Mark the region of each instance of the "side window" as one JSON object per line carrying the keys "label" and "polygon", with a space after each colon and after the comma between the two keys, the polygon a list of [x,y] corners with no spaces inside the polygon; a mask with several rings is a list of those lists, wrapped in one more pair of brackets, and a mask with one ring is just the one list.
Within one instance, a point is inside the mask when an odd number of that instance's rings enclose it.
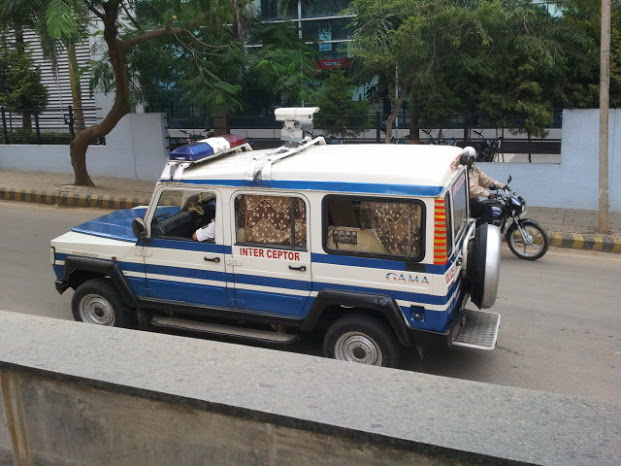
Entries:
{"label": "side window", "polygon": [[423,204],[415,201],[372,199],[332,196],[324,200],[324,217],[326,224],[324,230],[324,244],[327,251],[333,253],[386,256],[411,260],[421,260],[423,253],[423,239],[421,235],[423,223]]}
{"label": "side window", "polygon": [[303,199],[296,197],[242,194],[237,196],[235,200],[236,235],[236,243],[268,245],[276,247],[283,247],[303,250],[307,249],[307,222],[306,205]]}
{"label": "side window", "polygon": [[[216,203],[216,194],[208,191],[201,191],[177,189],[172,189],[161,192],[151,223],[151,236],[155,238],[162,238],[192,240],[198,229],[202,229],[198,236],[197,241],[215,241],[215,223]],[[212,227],[207,234],[208,227],[211,223]]]}
{"label": "side window", "polygon": [[[468,202],[468,197],[466,177],[466,172],[464,171],[454,183],[451,188],[452,200],[452,206],[453,214],[452,218],[453,234],[453,238],[457,241],[458,236],[462,229],[468,222],[467,212]],[[451,218],[449,209],[447,212],[447,218]]]}

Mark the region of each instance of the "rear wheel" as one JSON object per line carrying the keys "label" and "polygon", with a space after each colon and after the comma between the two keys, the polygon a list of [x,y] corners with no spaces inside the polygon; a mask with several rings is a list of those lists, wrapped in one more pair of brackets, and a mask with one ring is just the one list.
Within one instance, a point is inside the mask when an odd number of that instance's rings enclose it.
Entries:
{"label": "rear wheel", "polygon": [[525,235],[524,237],[518,227],[517,223],[513,223],[507,231],[506,235],[509,248],[517,257],[527,260],[536,260],[540,258],[547,252],[549,245],[549,241],[547,233],[536,223],[527,220],[520,223]]}
{"label": "rear wheel", "polygon": [[362,313],[357,313],[342,317],[329,328],[324,339],[324,356],[335,359],[394,368],[398,366],[399,358],[399,348],[396,337],[390,328],[384,321]]}
{"label": "rear wheel", "polygon": [[118,327],[135,328],[135,315],[133,311],[125,305],[109,279],[99,278],[86,281],[77,288],[72,299],[72,310],[75,320],[93,324]]}

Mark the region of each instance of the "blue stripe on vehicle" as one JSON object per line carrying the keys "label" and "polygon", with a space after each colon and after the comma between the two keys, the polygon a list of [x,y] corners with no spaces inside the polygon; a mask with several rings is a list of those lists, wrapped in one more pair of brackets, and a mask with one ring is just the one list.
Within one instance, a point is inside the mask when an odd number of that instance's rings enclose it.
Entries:
{"label": "blue stripe on vehicle", "polygon": [[[387,270],[401,270],[406,271],[406,262],[401,259],[396,260],[392,260],[368,257],[364,257],[349,255],[333,254],[311,253],[311,263],[321,263],[335,265],[351,266],[356,267]],[[442,265],[428,264],[419,264],[424,268],[423,273],[442,275],[450,268],[454,259],[454,253],[447,263]]]}
{"label": "blue stripe on vehicle", "polygon": [[236,290],[236,294],[235,298],[238,302],[240,308],[249,309],[260,312],[275,313],[282,315],[295,316],[301,315],[305,308],[305,303],[308,299],[308,296],[300,296],[290,295],[283,293],[269,292],[269,293],[251,290]]}
{"label": "blue stripe on vehicle", "polygon": [[436,305],[440,306],[445,305],[449,302],[457,286],[457,281],[450,287],[446,295],[433,295],[418,293],[393,290],[388,290],[384,288],[378,288],[355,286],[326,283],[317,283],[313,282],[313,290],[319,292],[325,289],[341,291],[349,291],[363,293],[377,294],[391,297],[396,300],[409,301],[427,305]]}
{"label": "blue stripe on vehicle", "polygon": [[223,272],[191,268],[157,265],[146,265],[146,273],[150,275],[156,274],[174,277],[198,279],[209,280],[213,280],[225,282],[226,280],[226,274]]}
{"label": "blue stripe on vehicle", "polygon": [[142,244],[146,247],[165,249],[199,251],[203,251],[226,254],[231,254],[232,250],[231,246],[222,245],[206,242],[200,242],[185,240],[177,240],[157,238],[152,238],[148,243]]}
{"label": "blue stripe on vehicle", "polygon": [[[243,179],[213,179],[211,180],[174,180],[189,184],[243,187],[264,187],[293,190],[299,191],[304,190],[377,194],[406,195],[411,195],[435,197],[439,195],[444,188],[440,186],[410,185],[384,184],[368,183],[356,183],[321,181],[272,180],[262,180],[260,179],[256,182]],[[160,179],[161,183],[169,180]]]}
{"label": "blue stripe on vehicle", "polygon": [[299,280],[283,279],[264,276],[234,274],[234,279],[236,283],[262,286],[306,291],[310,292],[312,288],[310,280]]}
{"label": "blue stripe on vehicle", "polygon": [[226,307],[228,304],[228,296],[225,282],[222,286],[214,286],[201,284],[183,283],[161,280],[149,279],[148,284],[148,292],[143,295],[165,300],[190,303],[211,306]]}

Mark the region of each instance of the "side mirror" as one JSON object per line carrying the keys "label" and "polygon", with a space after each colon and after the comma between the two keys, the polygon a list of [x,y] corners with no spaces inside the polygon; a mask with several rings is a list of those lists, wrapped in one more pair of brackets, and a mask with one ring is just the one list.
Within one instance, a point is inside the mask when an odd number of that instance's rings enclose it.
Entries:
{"label": "side mirror", "polygon": [[146,224],[143,218],[142,217],[138,217],[133,220],[132,225],[133,232],[135,236],[139,239],[143,239],[147,237],[147,229]]}

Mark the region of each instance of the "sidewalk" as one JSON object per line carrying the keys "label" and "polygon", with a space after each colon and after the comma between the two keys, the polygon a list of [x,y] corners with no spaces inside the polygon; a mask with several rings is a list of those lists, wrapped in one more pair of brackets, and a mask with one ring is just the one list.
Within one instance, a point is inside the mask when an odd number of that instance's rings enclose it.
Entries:
{"label": "sidewalk", "polygon": [[[155,186],[155,182],[102,177],[92,177],[96,187],[92,188],[73,186],[73,174],[60,174],[50,173],[0,170],[0,199],[40,203],[52,205],[79,207],[93,207],[107,209],[122,209],[148,204]],[[621,212],[610,213],[610,235],[597,234],[598,215],[596,211],[528,206],[527,216],[540,222],[550,235],[551,246],[569,248],[621,253]]]}

